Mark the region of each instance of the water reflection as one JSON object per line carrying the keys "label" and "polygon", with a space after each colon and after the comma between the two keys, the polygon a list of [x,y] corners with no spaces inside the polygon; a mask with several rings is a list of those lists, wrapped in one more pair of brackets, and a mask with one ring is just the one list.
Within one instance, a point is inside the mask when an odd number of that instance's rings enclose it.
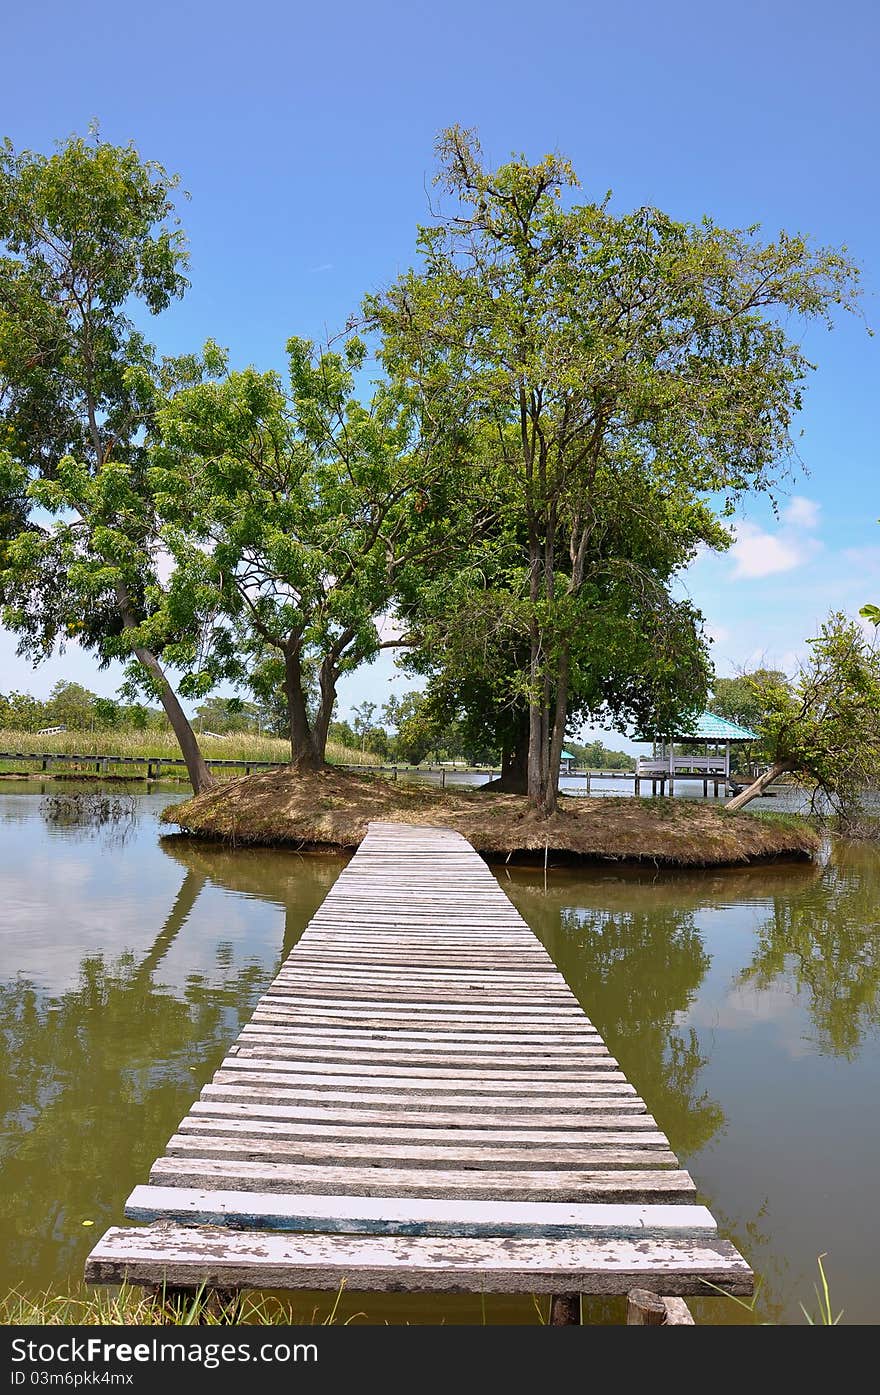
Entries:
{"label": "water reflection", "polygon": [[805,998],[818,1047],[851,1060],[857,1056],[866,1033],[880,1026],[880,920],[878,912],[876,850],[838,842],[821,876],[812,884],[810,896],[793,900],[783,897],[774,899],[772,913],[756,928],[756,944],[750,963],[739,976],[740,984],[766,993],[778,980],[787,983]]}
{"label": "water reflection", "polygon": [[[690,909],[679,904],[650,903],[633,908],[633,884],[608,882],[605,906],[572,905],[574,886],[554,886],[546,892],[517,876],[513,898],[546,947],[630,1080],[634,1082],[676,1150],[694,1152],[711,1139],[724,1123],[723,1109],[700,1085],[700,1073],[706,1061],[694,1030],[679,1025],[679,1019],[696,997],[710,962]],[[618,904],[624,893],[630,907]]]}
{"label": "water reflection", "polygon": [[143,1180],[203,1082],[209,1079],[272,976],[332,883],[343,860],[223,853],[173,838],[159,841],[155,813],[168,798],[161,794],[140,803],[140,821],[125,821],[129,837],[108,859],[104,836],[114,825],[67,804],[60,822],[36,800],[0,800],[3,831],[3,896],[0,905],[0,1161],[1,1288],[35,1287],[77,1281],[85,1254],[104,1226],[121,1221],[124,1201],[135,1181]]}
{"label": "water reflection", "polygon": [[[650,874],[618,868],[551,869],[545,891],[541,870],[498,868],[499,879],[547,947],[693,1176],[712,1211],[766,1280],[759,1316],[798,1322],[800,1299],[810,1304],[818,1254],[828,1249],[833,1297],[850,1321],[877,1321],[876,1238],[871,1229],[880,1138],[880,1111],[865,1107],[880,1083],[880,857],[876,848],[840,845],[821,868],[798,863],[722,871]],[[148,1170],[346,861],[253,849],[223,849],[163,833],[156,819],[169,791],[139,796],[137,824],[123,846],[110,849],[82,825],[45,822],[38,782],[0,785],[0,1208],[7,1243],[0,1247],[0,1285],[34,1289],[77,1281],[85,1253],[104,1224],[118,1222],[127,1192]],[[474,1298],[353,1297],[344,1313],[369,1307],[371,1321],[481,1321],[481,1302]],[[535,1321],[528,1298],[491,1301],[488,1320]],[[721,1301],[704,1305],[709,1321],[743,1321],[742,1311]]]}

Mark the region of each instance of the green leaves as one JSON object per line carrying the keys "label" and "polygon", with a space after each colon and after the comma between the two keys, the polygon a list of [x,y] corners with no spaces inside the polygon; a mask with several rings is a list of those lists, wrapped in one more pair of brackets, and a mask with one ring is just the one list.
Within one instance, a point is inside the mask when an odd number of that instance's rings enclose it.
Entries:
{"label": "green leaves", "polygon": [[867,640],[860,625],[837,611],[824,622],[818,635],[808,641],[809,657],[791,684],[774,674],[753,678],[754,692],[763,712],[757,727],[772,762],[781,761],[797,774],[845,820],[852,821],[859,813],[865,794],[880,783],[880,654]]}
{"label": "green leaves", "polygon": [[[708,498],[721,493],[729,510],[745,491],[773,489],[792,457],[790,428],[810,366],[783,326],[791,313],[830,320],[837,308],[855,309],[859,275],[845,254],[788,234],[763,244],[755,231],[678,222],[651,206],[616,215],[607,202],[573,203],[566,192],[577,183],[568,162],[554,154],[532,165],[520,156],[493,170],[486,168],[476,136],[455,126],[440,137],[438,181],[451,202],[432,226],[418,230],[419,267],[364,304],[367,319],[382,335],[382,361],[399,391],[408,393],[434,431],[455,439],[470,459],[469,493],[482,494],[494,516],[490,531],[508,547],[514,537],[530,589],[528,685],[532,710],[532,773],[542,770],[539,801],[548,810],[569,687],[597,668],[582,651],[590,598],[599,570],[605,584],[638,598],[646,634],[663,638],[652,618],[662,612],[671,631],[689,630],[689,701],[694,700],[707,667],[698,660],[699,618],[676,613],[664,586],[701,543],[719,549],[730,541]],[[633,539],[671,530],[665,558],[643,566]]]}

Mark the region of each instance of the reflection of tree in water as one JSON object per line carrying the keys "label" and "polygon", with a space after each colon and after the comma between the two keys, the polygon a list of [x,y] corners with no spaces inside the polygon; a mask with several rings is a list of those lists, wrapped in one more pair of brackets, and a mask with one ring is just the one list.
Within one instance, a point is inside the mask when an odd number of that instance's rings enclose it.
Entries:
{"label": "reflection of tree in water", "polygon": [[[675,905],[671,896],[655,895],[648,886],[629,890],[626,908],[619,897],[613,910],[606,905],[571,905],[581,897],[576,887],[560,883],[547,894],[510,885],[516,904],[545,945],[589,1016],[678,1153],[690,1155],[705,1145],[724,1124],[722,1109],[699,1087],[699,1076],[705,1062],[694,1030],[680,1030],[675,1019],[691,1005],[710,963],[694,921],[694,911]],[[586,893],[599,901],[615,901],[599,882]]]}
{"label": "reflection of tree in water", "polygon": [[706,1061],[693,1030],[680,1031],[675,1018],[693,1002],[710,963],[691,913],[665,907],[652,911],[618,912],[612,915],[596,909],[562,909],[559,929],[568,945],[567,963],[574,975],[568,980],[624,1071],[668,1135],[674,1149],[690,1155],[705,1145],[722,1126],[725,1119],[719,1105],[700,1089],[698,1077]]}
{"label": "reflection of tree in water", "polygon": [[342,869],[350,859],[346,854],[311,855],[283,849],[237,848],[178,835],[164,836],[160,841],[161,848],[170,858],[217,887],[245,897],[267,901],[284,907],[285,918],[282,959],[289,954],[306,925],[323,901]]}
{"label": "reflection of tree in water", "polygon": [[841,846],[811,890],[796,901],[776,899],[772,914],[756,929],[757,945],[750,964],[740,976],[740,982],[765,990],[777,979],[787,977],[805,998],[820,1049],[854,1060],[866,1033],[880,1026],[880,916],[877,897],[880,892],[880,862],[874,849]]}
{"label": "reflection of tree in water", "polygon": [[[153,981],[155,972],[187,918],[206,878],[190,869],[166,921],[146,956],[126,954],[111,962],[99,953],[83,959],[76,986],[56,996],[43,995],[24,977],[0,987],[0,1080],[2,1084],[2,1197],[0,1207],[7,1237],[4,1256],[8,1286],[34,1274],[42,1284],[74,1272],[102,1226],[117,1218],[134,1179],[143,1179],[202,1082],[211,1075],[269,977],[272,968],[253,961],[236,967],[218,946],[211,972],[191,973],[181,994]],[[82,1229],[82,1219],[94,1220],[95,1229]]]}

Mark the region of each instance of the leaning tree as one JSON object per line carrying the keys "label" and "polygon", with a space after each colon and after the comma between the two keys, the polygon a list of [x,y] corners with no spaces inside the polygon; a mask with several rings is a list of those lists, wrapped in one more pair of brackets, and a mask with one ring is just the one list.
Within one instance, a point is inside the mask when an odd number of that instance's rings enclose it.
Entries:
{"label": "leaning tree", "polygon": [[175,222],[173,195],[178,182],[157,163],[143,160],[133,146],[116,146],[94,139],[72,137],[51,156],[0,146],[0,560],[0,595],[3,623],[20,636],[20,651],[38,661],[70,637],[94,652],[103,665],[114,659],[130,662],[130,676],[161,701],[197,792],[213,784],[192,729],[163,666],[176,643],[184,637],[164,603],[157,524],[146,480],[145,429],[149,427],[157,368],[152,349],[132,320],[136,309],[156,315],[184,292],[187,255],[183,234]]}
{"label": "leaning tree", "polygon": [[756,728],[769,761],[768,770],[726,805],[727,810],[737,810],[761,794],[768,785],[788,772],[811,792],[813,809],[821,805],[834,811],[844,825],[854,825],[863,809],[866,794],[880,787],[880,652],[868,640],[861,626],[841,612],[831,613],[817,635],[807,642],[808,654],[792,682],[772,673],[751,680],[760,713]]}

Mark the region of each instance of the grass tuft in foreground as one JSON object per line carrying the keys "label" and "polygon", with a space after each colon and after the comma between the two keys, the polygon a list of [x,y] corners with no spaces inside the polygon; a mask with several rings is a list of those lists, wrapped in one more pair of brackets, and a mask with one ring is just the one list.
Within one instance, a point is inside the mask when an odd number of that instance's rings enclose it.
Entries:
{"label": "grass tuft in foreground", "polygon": [[0,1325],[68,1326],[75,1325],[113,1326],[120,1325],[163,1326],[288,1325],[313,1326],[347,1324],[365,1315],[356,1312],[343,1320],[338,1315],[344,1285],[328,1301],[328,1309],[313,1308],[310,1313],[302,1313],[284,1299],[254,1291],[227,1297],[201,1289],[191,1298],[182,1299],[161,1293],[153,1295],[138,1287],[123,1285],[119,1287],[86,1287],[60,1294],[45,1292],[33,1295],[14,1290],[0,1300]]}

